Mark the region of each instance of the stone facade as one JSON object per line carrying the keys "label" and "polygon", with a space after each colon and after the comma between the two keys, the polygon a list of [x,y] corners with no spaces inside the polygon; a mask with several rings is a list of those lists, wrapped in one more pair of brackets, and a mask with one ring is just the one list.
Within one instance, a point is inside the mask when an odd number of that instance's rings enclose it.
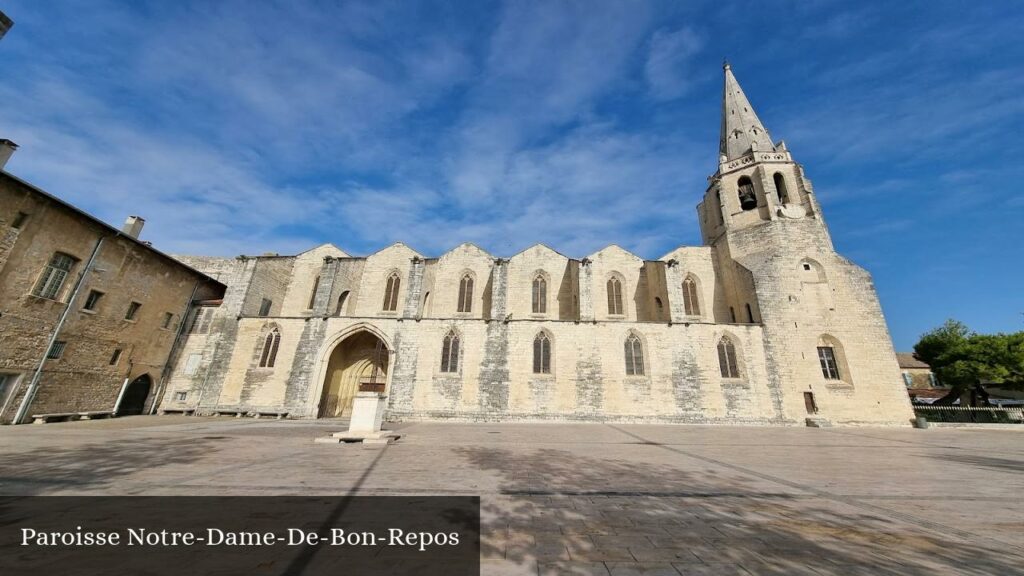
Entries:
{"label": "stone facade", "polygon": [[723,109],[721,161],[697,210],[705,246],[678,248],[656,260],[646,260],[614,245],[577,260],[539,244],[508,258],[497,258],[471,244],[463,244],[434,259],[399,243],[366,257],[353,257],[329,243],[298,255],[225,258],[180,257],[182,261],[229,285],[222,304],[197,309],[162,402],[165,410],[284,412],[299,418],[346,415],[348,401],[359,386],[381,386],[387,395],[387,418],[393,420],[686,422],[802,425],[808,417],[834,424],[908,425],[913,417],[883,315],[869,274],[835,252],[809,180],[783,143],[773,144],[727,66]]}
{"label": "stone facade", "polygon": [[[119,231],[7,173],[0,170],[0,423],[12,423],[20,411],[24,422],[34,414],[109,412],[132,391],[128,400],[136,405],[120,405],[126,411],[148,411],[160,394],[163,375],[178,336],[182,319],[188,314],[193,299],[221,298],[224,285],[151,248],[128,232]],[[137,233],[141,219],[130,220]],[[128,317],[133,301],[138,308]],[[31,402],[24,402],[31,390]]]}

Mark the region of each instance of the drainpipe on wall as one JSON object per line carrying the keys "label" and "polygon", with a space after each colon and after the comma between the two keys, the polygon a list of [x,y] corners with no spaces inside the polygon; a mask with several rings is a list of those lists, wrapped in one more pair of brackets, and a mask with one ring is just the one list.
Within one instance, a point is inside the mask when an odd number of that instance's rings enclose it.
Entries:
{"label": "drainpipe on wall", "polygon": [[192,292],[185,306],[178,329],[169,351],[167,359],[161,373],[155,396],[148,414],[152,416],[155,412],[164,392],[166,380],[169,376],[172,369],[172,362],[189,318],[190,311],[202,280],[196,282]]}
{"label": "drainpipe on wall", "polygon": [[[134,364],[132,360],[129,359],[127,372],[114,405],[112,412],[112,417],[116,417],[128,385],[131,379],[131,374],[134,368]],[[132,351],[134,351],[134,347]]]}
{"label": "drainpipe on wall", "polygon": [[26,415],[37,391],[42,372],[50,351],[57,339],[62,328],[73,308],[76,299],[86,279],[94,264],[95,260],[106,237],[100,237],[94,248],[86,265],[78,279],[66,306],[59,319],[49,340],[23,399],[12,423],[20,424]]}

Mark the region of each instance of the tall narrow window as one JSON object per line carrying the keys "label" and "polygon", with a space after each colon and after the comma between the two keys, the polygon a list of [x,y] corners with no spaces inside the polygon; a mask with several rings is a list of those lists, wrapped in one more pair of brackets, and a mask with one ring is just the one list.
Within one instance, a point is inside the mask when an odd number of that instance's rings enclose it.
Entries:
{"label": "tall narrow window", "polygon": [[174,318],[174,314],[170,312],[166,312],[164,315],[161,328],[166,329],[170,329]]}
{"label": "tall narrow window", "polygon": [[684,311],[687,316],[700,316],[700,307],[699,303],[696,283],[692,277],[687,277],[682,284],[683,292]]}
{"label": "tall narrow window", "polygon": [[749,177],[744,176],[739,179],[737,183],[738,187],[738,193],[741,209],[745,211],[753,209],[757,207],[758,203],[753,184]]}
{"label": "tall narrow window", "polygon": [[645,375],[643,358],[642,345],[639,337],[635,334],[630,334],[625,341],[625,357],[626,375]]}
{"label": "tall narrow window", "polygon": [[621,283],[616,277],[612,277],[607,283],[608,309],[608,313],[611,315],[623,315],[622,292]]}
{"label": "tall narrow window", "polygon": [[396,311],[398,303],[398,296],[400,285],[400,279],[397,273],[392,273],[387,280],[383,306],[383,311]]}
{"label": "tall narrow window", "polygon": [[724,378],[739,378],[739,370],[735,347],[731,340],[727,337],[722,337],[718,344],[717,348],[721,375]]}
{"label": "tall narrow window", "polygon": [[789,203],[790,201],[785,179],[782,173],[776,172],[773,178],[777,193],[778,198],[781,203]]}
{"label": "tall narrow window", "polygon": [[828,380],[840,380],[841,377],[835,353],[834,348],[830,346],[817,346],[819,360],[824,378]]}
{"label": "tall narrow window", "polygon": [[441,372],[446,373],[454,373],[458,372],[459,354],[459,349],[460,343],[459,338],[456,332],[452,329],[445,337],[443,341],[441,365]]}
{"label": "tall narrow window", "polygon": [[729,308],[730,318],[731,323],[735,323],[737,322],[734,308],[731,305]]}
{"label": "tall narrow window", "polygon": [[59,252],[54,254],[50,261],[39,278],[33,291],[33,295],[43,298],[52,300],[57,299],[70,271],[74,265],[76,259],[69,255]]}
{"label": "tall narrow window", "polygon": [[109,361],[109,365],[117,365],[121,356],[122,352],[122,348],[116,348],[113,352],[111,357]]}
{"label": "tall narrow window", "polygon": [[656,309],[657,320],[662,320],[663,312],[663,303],[659,296],[654,298]]}
{"label": "tall narrow window", "polygon": [[277,328],[275,328],[267,334],[264,340],[258,367],[274,367],[280,343],[280,334]]}
{"label": "tall narrow window", "polygon": [[272,300],[263,298],[259,309],[258,316],[262,317],[266,317],[270,315],[271,310],[272,306]]}
{"label": "tall narrow window", "polygon": [[132,301],[126,311],[125,320],[135,320],[138,312],[141,307],[141,303],[136,302]]}
{"label": "tall narrow window", "polygon": [[319,275],[315,277],[314,283],[309,299],[307,307],[308,310],[312,310],[314,306],[317,292],[319,285],[320,281],[320,277]]}
{"label": "tall narrow window", "polygon": [[203,318],[207,315],[207,308],[197,308],[194,313],[193,317],[192,322],[189,328],[189,333],[197,333],[201,331]]}
{"label": "tall narrow window", "polygon": [[91,290],[89,294],[83,307],[84,310],[95,311],[98,304],[104,293],[96,290]]}
{"label": "tall narrow window", "polygon": [[342,316],[344,312],[344,308],[345,304],[350,292],[349,291],[345,291],[341,293],[338,299],[335,313],[337,317],[338,316]]}
{"label": "tall narrow window", "polygon": [[458,300],[458,306],[457,311],[461,313],[467,313],[472,311],[473,285],[473,279],[471,275],[467,274],[461,279]]}
{"label": "tall narrow window", "polygon": [[551,374],[551,342],[546,333],[540,332],[535,338],[533,344],[533,373],[538,374]]}
{"label": "tall narrow window", "polygon": [[720,225],[724,225],[725,221],[722,202],[721,195],[720,191],[716,191],[714,196],[715,202],[715,206],[716,212],[718,216],[718,222]]}
{"label": "tall narrow window", "polygon": [[754,318],[753,314],[752,309],[749,303],[745,304],[747,314],[748,322],[749,323],[754,323]]}
{"label": "tall narrow window", "polygon": [[545,314],[546,312],[547,293],[546,286],[546,281],[544,277],[539,275],[534,278],[532,285],[532,312],[536,314]]}
{"label": "tall narrow window", "polygon": [[21,229],[28,217],[28,214],[24,212],[18,212],[10,226],[15,229]]}

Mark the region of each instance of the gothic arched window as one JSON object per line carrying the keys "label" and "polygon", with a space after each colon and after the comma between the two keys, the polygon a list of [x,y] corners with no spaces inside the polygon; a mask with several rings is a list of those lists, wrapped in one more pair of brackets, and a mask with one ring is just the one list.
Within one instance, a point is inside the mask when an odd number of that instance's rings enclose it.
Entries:
{"label": "gothic arched window", "polygon": [[473,285],[473,277],[469,274],[465,274],[460,283],[457,311],[461,313],[467,313],[472,311]]}
{"label": "gothic arched window", "polygon": [[393,273],[388,277],[385,292],[383,306],[383,311],[396,311],[398,303],[398,296],[400,285],[400,279],[397,273]]}
{"label": "gothic arched window", "polygon": [[448,332],[443,341],[441,364],[441,372],[446,373],[453,373],[458,372],[459,354],[460,339],[456,332],[453,330]]}
{"label": "gothic arched window", "polygon": [[617,277],[611,277],[607,283],[608,311],[609,315],[623,315],[622,292],[621,283]]}
{"label": "gothic arched window", "polygon": [[276,327],[268,333],[264,339],[258,367],[274,367],[280,343],[280,333]]}
{"label": "gothic arched window", "polygon": [[625,357],[626,375],[632,376],[637,375],[645,375],[642,346],[640,338],[635,334],[630,334],[625,341]]}
{"label": "gothic arched window", "polygon": [[537,275],[534,279],[532,285],[532,312],[538,314],[542,314],[546,313],[546,303],[547,299],[546,284],[545,278],[541,275]]}
{"label": "gothic arched window", "polygon": [[536,374],[551,374],[551,343],[550,339],[545,332],[540,332],[535,338],[533,344],[533,372]]}
{"label": "gothic arched window", "polygon": [[737,181],[738,189],[738,196],[741,209],[745,211],[753,209],[757,207],[758,203],[753,184],[749,177],[743,176]]}
{"label": "gothic arched window", "polygon": [[735,346],[731,340],[727,336],[723,336],[719,342],[717,348],[720,366],[720,370],[722,378],[739,378],[739,370]]}
{"label": "gothic arched window", "polygon": [[682,286],[684,309],[684,313],[689,316],[699,316],[701,312],[698,297],[698,293],[695,280],[691,277],[687,277],[684,281]]}

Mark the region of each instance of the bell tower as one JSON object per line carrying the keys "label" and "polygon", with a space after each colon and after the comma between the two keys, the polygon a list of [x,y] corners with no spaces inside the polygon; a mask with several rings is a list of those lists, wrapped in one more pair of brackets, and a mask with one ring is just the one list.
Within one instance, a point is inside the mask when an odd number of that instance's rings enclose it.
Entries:
{"label": "bell tower", "polygon": [[726,232],[755,227],[767,222],[809,218],[817,221],[822,241],[831,249],[831,241],[814,197],[810,181],[806,178],[800,165],[795,162],[784,141],[773,142],[769,132],[758,116],[732,71],[728,62],[724,66],[724,78],[718,171],[709,178],[709,186],[698,209],[704,244],[715,244]]}
{"label": "bell tower", "polygon": [[835,251],[810,182],[782,140],[775,143],[729,67],[725,63],[718,169],[711,177],[698,213],[704,244],[711,247],[718,266],[722,297],[727,300],[729,317],[715,319],[720,323],[743,324],[760,334],[767,366],[768,386],[778,421],[789,423],[910,423],[913,413],[897,365],[892,343],[870,275]]}

